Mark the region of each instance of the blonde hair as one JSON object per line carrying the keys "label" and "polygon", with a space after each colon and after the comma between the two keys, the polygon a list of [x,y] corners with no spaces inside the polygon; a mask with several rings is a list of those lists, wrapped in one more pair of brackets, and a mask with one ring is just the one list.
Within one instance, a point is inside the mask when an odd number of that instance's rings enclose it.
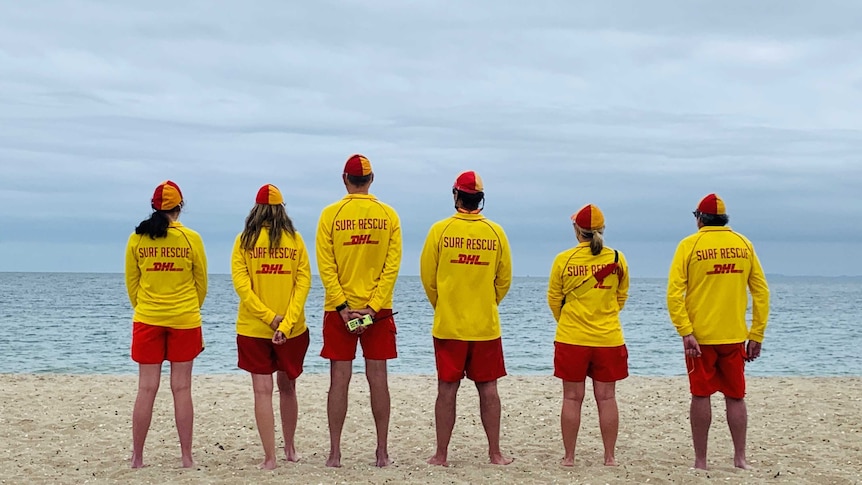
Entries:
{"label": "blonde hair", "polygon": [[282,234],[286,232],[292,236],[295,234],[295,229],[293,224],[286,211],[285,207],[281,204],[267,205],[269,204],[256,204],[251,210],[245,222],[245,226],[241,236],[240,243],[241,248],[245,250],[250,250],[254,248],[260,235],[260,233],[263,227],[268,227],[269,231],[269,249],[280,247],[279,246]]}
{"label": "blonde hair", "polygon": [[590,241],[591,254],[594,256],[600,254],[604,247],[603,234],[605,228],[602,227],[592,231],[587,230],[575,224],[578,235]]}

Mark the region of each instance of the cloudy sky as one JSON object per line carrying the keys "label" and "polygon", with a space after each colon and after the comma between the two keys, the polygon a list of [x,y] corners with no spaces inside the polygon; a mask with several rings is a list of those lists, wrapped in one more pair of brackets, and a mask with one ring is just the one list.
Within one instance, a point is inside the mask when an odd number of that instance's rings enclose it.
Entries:
{"label": "cloudy sky", "polygon": [[702,195],[716,191],[726,200],[733,227],[752,239],[767,272],[794,275],[862,275],[862,130],[861,4],[850,1],[630,1],[626,2],[393,0],[290,2],[272,1],[0,2],[0,271],[74,271],[121,272],[127,236],[148,213],[153,187],[167,178],[179,183],[188,202],[181,221],[203,235],[213,273],[229,272],[229,250],[260,185],[273,182],[283,190],[291,217],[311,243],[321,208],[344,195],[340,174],[345,158],[358,151],[371,159],[377,177],[371,191],[400,212],[404,234],[403,274],[418,274],[418,254],[430,223],[452,214],[450,186],[460,170],[475,169],[486,180],[486,214],[508,230],[517,275],[545,276],[555,254],[574,243],[568,216],[586,203],[596,203],[607,215],[607,243],[627,254],[633,276],[663,277],[678,240],[696,229],[690,212]]}

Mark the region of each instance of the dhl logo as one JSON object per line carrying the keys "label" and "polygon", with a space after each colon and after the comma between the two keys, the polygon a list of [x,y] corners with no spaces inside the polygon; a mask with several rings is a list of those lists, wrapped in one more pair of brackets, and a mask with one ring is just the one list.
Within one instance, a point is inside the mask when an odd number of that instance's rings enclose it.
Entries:
{"label": "dhl logo", "polygon": [[260,269],[259,269],[254,273],[259,274],[289,274],[292,272],[283,269],[283,264],[262,264]]}
{"label": "dhl logo", "polygon": [[489,265],[489,262],[484,262],[479,260],[480,255],[476,254],[459,254],[458,259],[454,259],[449,262],[455,264],[480,265]]}
{"label": "dhl logo", "polygon": [[740,269],[736,269],[735,263],[729,263],[725,264],[714,264],[713,270],[706,273],[708,275],[722,274],[726,274],[743,273],[744,271]]}
{"label": "dhl logo", "polygon": [[371,234],[364,234],[362,235],[351,235],[350,241],[347,241],[342,244],[345,246],[355,245],[372,244],[379,244],[379,241],[375,241],[371,239]]}
{"label": "dhl logo", "polygon": [[175,267],[173,262],[154,262],[152,267],[145,269],[149,272],[155,271],[162,272],[172,272],[183,271],[182,268]]}

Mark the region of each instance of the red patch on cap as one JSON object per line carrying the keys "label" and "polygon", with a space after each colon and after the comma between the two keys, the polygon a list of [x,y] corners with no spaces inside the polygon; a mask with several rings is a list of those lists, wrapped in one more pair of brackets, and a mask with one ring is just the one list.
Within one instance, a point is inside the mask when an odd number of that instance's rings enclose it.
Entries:
{"label": "red patch on cap", "polygon": [[484,191],[483,184],[481,177],[474,171],[464,171],[456,179],[453,188],[462,192],[473,194]]}
{"label": "red patch on cap", "polygon": [[593,231],[604,227],[605,223],[603,214],[597,206],[589,204],[582,208],[576,213],[571,216],[571,221],[584,230]]}
{"label": "red patch on cap", "polygon": [[256,204],[273,205],[282,204],[284,201],[281,193],[277,187],[271,184],[266,184],[261,187],[257,193],[256,200]]}
{"label": "red patch on cap", "polygon": [[354,154],[346,161],[343,173],[354,176],[361,177],[369,175],[372,173],[372,167],[370,161],[365,156],[358,154]]}
{"label": "red patch on cap", "polygon": [[713,193],[704,197],[699,203],[696,210],[704,214],[715,215],[722,215],[726,214],[726,208],[722,199],[717,194]]}
{"label": "red patch on cap", "polygon": [[162,211],[166,211],[174,209],[182,203],[183,197],[180,189],[177,184],[169,180],[158,185],[154,192],[151,202],[153,209]]}

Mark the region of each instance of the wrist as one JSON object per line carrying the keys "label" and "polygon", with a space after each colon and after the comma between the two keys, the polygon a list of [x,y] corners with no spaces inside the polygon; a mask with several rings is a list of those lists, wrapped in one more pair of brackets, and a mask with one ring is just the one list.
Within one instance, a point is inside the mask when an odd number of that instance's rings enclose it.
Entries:
{"label": "wrist", "polygon": [[335,307],[335,311],[339,313],[348,308],[348,302],[346,301],[341,304]]}

